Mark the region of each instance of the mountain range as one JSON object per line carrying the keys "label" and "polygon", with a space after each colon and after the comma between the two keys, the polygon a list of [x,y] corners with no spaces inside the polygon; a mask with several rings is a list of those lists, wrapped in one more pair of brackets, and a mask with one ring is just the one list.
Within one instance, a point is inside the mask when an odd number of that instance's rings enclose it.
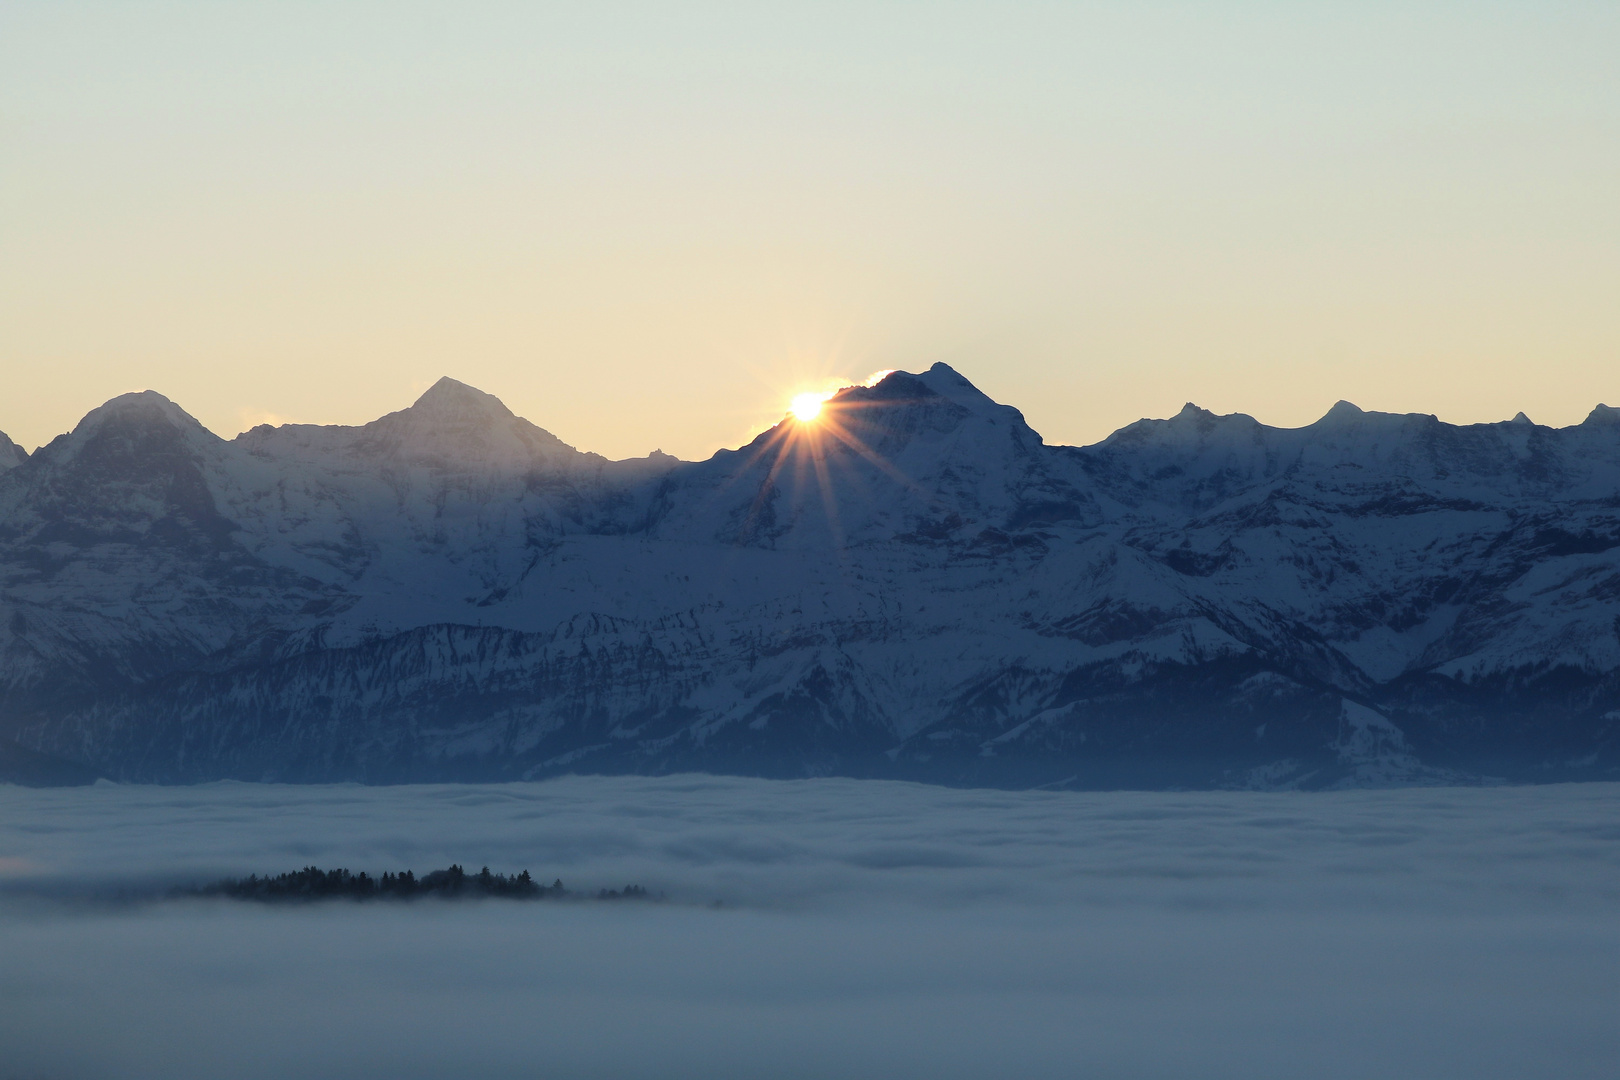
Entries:
{"label": "mountain range", "polygon": [[709,771],[785,777],[837,774],[994,786],[1267,788],[1620,778],[1620,410],[1599,405],[1583,424],[1555,430],[1525,419],[1465,426],[1337,404],[1316,424],[1288,430],[1188,406],[1169,420],[1139,420],[1091,447],[1048,446],[1022,417],[943,364],[841,391],[809,422],[788,417],[746,446],[691,463],[660,454],[618,462],[574,449],[476,389],[444,378],[411,406],[363,426],[263,425],[225,441],[157,392],[119,396],[31,455],[0,434],[0,778],[21,782],[263,780],[384,782],[537,778],[560,773]]}

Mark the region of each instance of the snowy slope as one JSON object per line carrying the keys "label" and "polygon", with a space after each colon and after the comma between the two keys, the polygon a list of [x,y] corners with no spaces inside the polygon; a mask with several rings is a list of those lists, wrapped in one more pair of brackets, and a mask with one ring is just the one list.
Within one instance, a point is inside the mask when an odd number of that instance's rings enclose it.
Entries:
{"label": "snowy slope", "polygon": [[475,389],[444,379],[411,407],[360,427],[264,426],[225,442],[154,392],[120,397],[0,476],[0,737],[25,752],[131,779],[503,778],[560,772],[706,769],[769,775],[890,775],[957,783],[1182,786],[1325,786],[1498,776],[1521,779],[1614,776],[1620,757],[1620,411],[1599,406],[1583,425],[1551,430],[1524,420],[1456,428],[1428,416],[1366,413],[1344,402],[1308,428],[1278,429],[1189,406],[1170,420],[1136,422],[1091,448],[1054,447],[946,365],[840,392],[814,423],[785,420],[744,447],[691,464],[661,455],[619,463],[573,449]]}

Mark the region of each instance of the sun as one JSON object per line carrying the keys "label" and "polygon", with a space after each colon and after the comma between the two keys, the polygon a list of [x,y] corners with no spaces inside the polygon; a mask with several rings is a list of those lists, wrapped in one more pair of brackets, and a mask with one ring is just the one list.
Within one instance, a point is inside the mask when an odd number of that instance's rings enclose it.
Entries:
{"label": "sun", "polygon": [[794,396],[791,401],[790,410],[793,416],[800,422],[810,422],[816,419],[822,409],[824,402],[834,396],[834,392],[805,392]]}

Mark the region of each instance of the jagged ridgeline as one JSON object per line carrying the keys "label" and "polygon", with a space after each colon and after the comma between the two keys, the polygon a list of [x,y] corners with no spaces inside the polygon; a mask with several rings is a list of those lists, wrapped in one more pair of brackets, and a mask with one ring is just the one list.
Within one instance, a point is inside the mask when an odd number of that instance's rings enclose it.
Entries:
{"label": "jagged ridgeline", "polygon": [[621,890],[603,889],[594,894],[569,892],[559,878],[549,887],[534,881],[527,869],[511,876],[491,872],[486,866],[477,874],[467,874],[458,863],[444,869],[417,876],[412,871],[386,872],[376,876],[341,869],[325,870],[312,866],[273,876],[224,879],[197,887],[176,889],[175,896],[219,897],[264,902],[301,902],[332,899],[364,900],[465,899],[494,898],[529,900],[552,899],[653,899],[643,887],[630,885]]}
{"label": "jagged ridgeline", "polygon": [[1321,786],[1480,779],[1548,780],[1620,777],[1620,410],[1599,406],[1583,424],[1557,429],[1515,420],[1455,427],[1430,416],[1368,413],[1342,402],[1309,427],[1282,429],[1189,406],[1171,419],[1138,421],[1091,447],[1047,446],[1015,409],[993,402],[946,365],[840,392],[814,421],[785,420],[744,447],[690,463],[659,454],[618,463],[571,448],[483,393],[446,378],[407,408],[360,427],[263,426],[224,441],[155,392],[122,396],[34,454],[0,445],[0,776],[23,782],[252,780],[402,782],[524,779],[574,772],[719,771],[764,776],[882,776],[958,784],[1093,787]]}

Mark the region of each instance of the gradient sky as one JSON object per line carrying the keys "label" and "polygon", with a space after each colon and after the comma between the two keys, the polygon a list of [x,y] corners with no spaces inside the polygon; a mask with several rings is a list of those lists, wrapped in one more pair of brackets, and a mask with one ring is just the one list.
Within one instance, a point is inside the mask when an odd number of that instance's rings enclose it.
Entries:
{"label": "gradient sky", "polygon": [[0,428],[32,449],[117,392],[156,388],[226,436],[263,420],[359,423],[405,405],[442,373],[479,386],[574,445],[620,458],[654,450],[701,457],[778,419],[794,391],[944,359],[1055,442],[1088,443],[1141,416],[1170,416],[1187,400],[1286,426],[1311,422],[1338,399],[1461,422],[1506,419],[1522,408],[1538,423],[1577,423],[1597,401],[1620,401],[1620,3],[924,4],[114,3],[0,2]]}

